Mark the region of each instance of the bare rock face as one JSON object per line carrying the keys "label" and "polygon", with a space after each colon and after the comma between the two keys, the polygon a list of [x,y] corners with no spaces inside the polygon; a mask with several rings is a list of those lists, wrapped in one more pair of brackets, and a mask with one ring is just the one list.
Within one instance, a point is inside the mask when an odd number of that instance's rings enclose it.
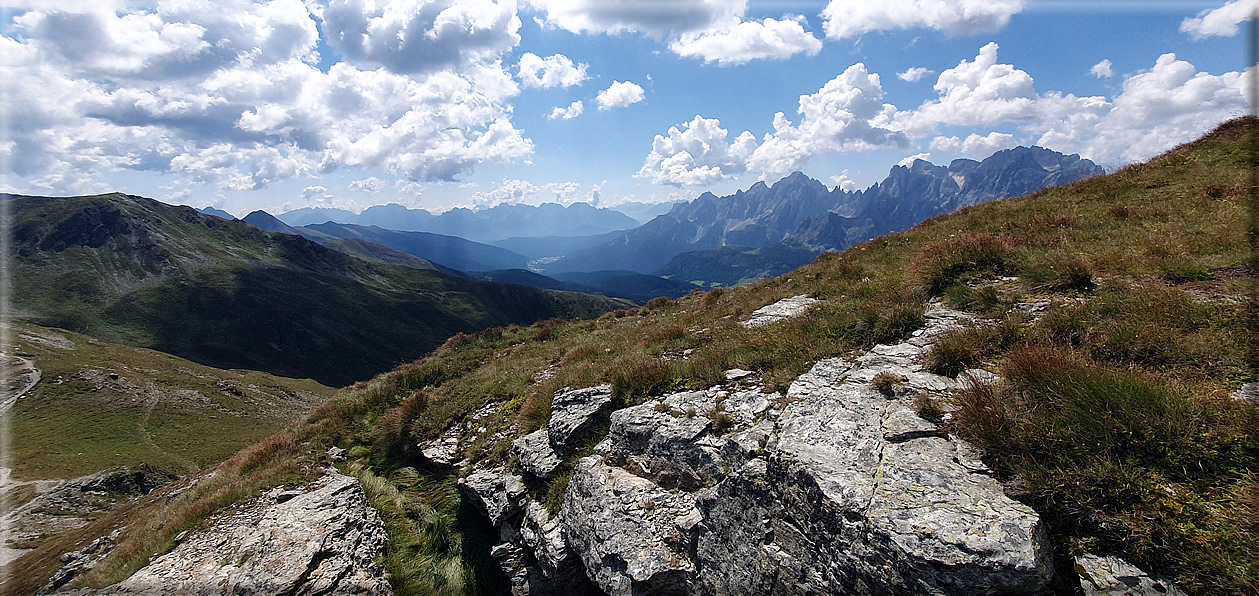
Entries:
{"label": "bare rock face", "polygon": [[650,481],[619,468],[605,465],[598,455],[579,460],[570,483],[560,517],[571,546],[582,560],[592,581],[606,593],[615,595],[648,594],[687,594],[693,592],[694,562],[690,556],[692,533],[682,529],[688,519],[699,520],[694,501],[687,493],[664,490]]}
{"label": "bare rock face", "polygon": [[563,388],[553,396],[551,416],[547,429],[551,446],[561,455],[567,455],[579,446],[576,443],[607,417],[612,408],[611,389],[610,384],[581,389]]}
{"label": "bare rock face", "polygon": [[385,547],[386,535],[378,513],[370,507],[357,479],[333,472],[299,491],[275,490],[216,520],[210,528],[191,534],[168,553],[160,556],[121,583],[94,593],[101,594],[281,594],[304,595],[392,594],[391,590],[375,560]]}
{"label": "bare rock face", "polygon": [[[1040,593],[1047,591],[1053,568],[1047,534],[1034,510],[1006,497],[973,448],[915,413],[916,398],[941,398],[958,384],[992,376],[977,369],[959,381],[925,372],[919,362],[939,334],[970,321],[964,314],[936,307],[926,313],[927,326],[902,343],[877,346],[853,362],[837,358],[820,362],[791,385],[786,395],[761,393],[750,374],[727,380],[728,385],[671,394],[611,413],[608,434],[591,455],[575,463],[559,515],[551,519],[525,488],[511,514],[488,515],[504,520],[500,554],[520,553],[525,569],[537,568],[539,578],[556,578],[558,569],[581,570],[597,590],[612,594],[782,594],[815,593],[889,594]],[[522,470],[539,479],[546,473],[535,455],[549,445],[559,454],[554,426],[568,414],[553,414],[547,443],[528,435],[514,445]],[[517,586],[516,593],[565,593],[569,585],[537,581]],[[886,393],[870,384],[880,372],[903,380]],[[506,488],[512,477],[500,472],[477,483]],[[570,400],[556,397],[557,409],[571,409]]]}
{"label": "bare rock face", "polygon": [[540,429],[514,440],[511,447],[511,452],[518,460],[525,471],[535,477],[543,479],[551,478],[557,471],[561,465],[561,461],[550,444],[548,429]]}

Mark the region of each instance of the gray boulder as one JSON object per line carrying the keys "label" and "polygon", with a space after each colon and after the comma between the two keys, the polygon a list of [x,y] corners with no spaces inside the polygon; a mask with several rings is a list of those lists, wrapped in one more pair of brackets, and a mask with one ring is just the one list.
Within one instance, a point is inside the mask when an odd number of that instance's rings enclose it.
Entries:
{"label": "gray boulder", "polygon": [[555,451],[562,456],[568,455],[580,446],[575,443],[583,438],[601,423],[605,422],[612,408],[611,387],[605,384],[593,387],[579,389],[565,388],[557,391],[552,400],[551,417],[547,426],[550,442]]}
{"label": "gray boulder", "polygon": [[527,500],[526,488],[521,477],[516,475],[507,475],[500,472],[478,471],[458,480],[459,487],[494,526],[501,526],[506,521],[522,511]]}
{"label": "gray boulder", "polygon": [[188,594],[192,595],[229,594],[388,594],[393,593],[375,561],[385,548],[386,534],[378,513],[370,507],[357,479],[332,472],[300,491],[274,490],[215,520],[209,528],[192,533],[169,552],[158,557],[121,583],[93,593],[102,594]]}
{"label": "gray boulder", "polygon": [[541,429],[515,439],[512,443],[510,451],[518,459],[522,469],[534,477],[542,479],[549,479],[554,475],[561,465],[562,461],[551,446],[548,429]]}

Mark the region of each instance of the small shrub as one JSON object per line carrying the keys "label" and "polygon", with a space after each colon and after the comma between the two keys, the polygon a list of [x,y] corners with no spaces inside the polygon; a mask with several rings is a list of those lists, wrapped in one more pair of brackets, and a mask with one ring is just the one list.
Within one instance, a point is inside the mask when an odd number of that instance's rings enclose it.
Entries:
{"label": "small shrub", "polygon": [[1165,264],[1162,268],[1161,277],[1166,281],[1173,284],[1181,284],[1196,281],[1205,281],[1212,280],[1214,277],[1210,271],[1203,267],[1195,263],[1179,262]]}
{"label": "small shrub", "polygon": [[896,386],[904,382],[905,377],[887,372],[880,372],[874,376],[870,382],[871,386],[880,392],[886,395],[892,394]]}
{"label": "small shrub", "polygon": [[570,482],[572,473],[571,471],[552,478],[548,483],[546,492],[545,503],[545,508],[552,517],[559,513],[562,507],[566,491]]}
{"label": "small shrub", "polygon": [[649,332],[643,343],[645,345],[657,344],[679,339],[686,337],[686,332],[684,328],[680,326],[675,325],[662,328],[655,329]]}
{"label": "small shrub", "polygon": [[1126,219],[1131,216],[1131,212],[1130,208],[1124,205],[1113,205],[1108,210],[1108,214],[1117,219]]}
{"label": "small shrub", "polygon": [[903,301],[881,311],[872,331],[870,338],[874,343],[890,343],[902,340],[909,337],[914,331],[925,325],[925,308],[921,302]]}
{"label": "small shrub", "polygon": [[566,352],[562,360],[566,363],[576,362],[589,359],[603,352],[602,350],[594,345],[589,344],[585,344],[573,348]]}
{"label": "small shrub", "polygon": [[1034,264],[1025,267],[1020,276],[1023,282],[1035,290],[1067,291],[1071,290],[1082,291],[1092,291],[1096,286],[1089,267],[1079,256],[1072,255],[1068,256],[1055,256]]}
{"label": "small shrub", "polygon": [[706,307],[712,306],[717,303],[722,296],[728,292],[728,290],[721,288],[711,289],[701,300],[701,304]]}
{"label": "small shrub", "polygon": [[1207,184],[1202,187],[1202,192],[1207,196],[1213,198],[1221,198],[1229,191],[1228,187],[1220,184]]}
{"label": "small shrub", "polygon": [[720,435],[733,426],[734,420],[732,416],[724,410],[720,404],[708,410],[707,417],[710,421],[710,428],[713,433]]}
{"label": "small shrub", "polygon": [[661,296],[652,299],[645,304],[644,308],[648,310],[657,310],[674,304],[674,300],[665,296]]}

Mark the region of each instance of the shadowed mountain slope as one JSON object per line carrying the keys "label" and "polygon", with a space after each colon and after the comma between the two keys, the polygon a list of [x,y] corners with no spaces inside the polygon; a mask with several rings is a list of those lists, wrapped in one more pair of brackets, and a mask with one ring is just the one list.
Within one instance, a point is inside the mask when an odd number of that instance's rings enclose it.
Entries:
{"label": "shadowed mountain slope", "polygon": [[628,305],[613,299],[460,279],[437,272],[362,260],[297,236],[268,233],[244,222],[230,221],[135,196],[112,194],[69,198],[3,196],[11,204],[16,315],[34,322],[89,333],[110,341],[151,348],[221,368],[246,368],[339,385],[365,379],[400,362],[421,356],[455,333],[555,317],[587,317]]}

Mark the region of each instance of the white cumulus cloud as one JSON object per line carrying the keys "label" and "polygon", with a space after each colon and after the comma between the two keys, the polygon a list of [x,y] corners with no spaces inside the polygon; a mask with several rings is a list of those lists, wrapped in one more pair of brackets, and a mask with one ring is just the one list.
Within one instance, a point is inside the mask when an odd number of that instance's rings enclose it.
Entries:
{"label": "white cumulus cloud", "polygon": [[1090,74],[1097,78],[1110,78],[1114,76],[1111,60],[1107,59],[1104,59],[1090,68]]}
{"label": "white cumulus cloud", "polygon": [[496,56],[520,43],[520,23],[515,0],[395,0],[388,2],[369,0],[330,0],[322,16],[325,33],[331,44],[353,63],[370,67],[383,66],[394,72],[410,74],[432,72]]}
{"label": "white cumulus cloud", "polygon": [[599,92],[596,98],[596,102],[599,110],[606,110],[625,107],[643,101],[645,97],[644,90],[637,84],[627,81],[623,82],[615,80],[608,88]]}
{"label": "white cumulus cloud", "polygon": [[554,107],[547,118],[553,120],[560,119],[567,120],[576,118],[582,114],[584,110],[584,105],[582,101],[578,100],[573,102],[567,107]]}
{"label": "white cumulus cloud", "polygon": [[1015,138],[1012,134],[996,132],[992,132],[986,135],[971,134],[963,140],[956,136],[948,137],[935,137],[930,144],[930,149],[947,152],[959,152],[972,159],[981,160],[1001,150],[1016,146]]}
{"label": "white cumulus cloud", "polygon": [[896,107],[883,102],[883,92],[878,74],[868,72],[863,62],[849,67],[814,94],[801,96],[797,111],[801,116],[800,123],[794,124],[781,112],[775,114],[773,121],[774,132],[767,134],[748,162],[748,167],[769,176],[784,175],[800,168],[813,156],[826,153],[869,150],[881,147],[907,147],[908,139],[895,121]]}
{"label": "white cumulus cloud", "polygon": [[727,142],[728,131],[720,127],[720,121],[696,115],[692,120],[677,127],[670,127],[666,135],[655,135],[652,148],[636,177],[650,179],[653,183],[677,186],[707,185],[726,179],[747,169],[746,162],[756,148],[756,140],[750,132],[745,131],[731,143]]}
{"label": "white cumulus cloud", "polygon": [[822,11],[823,26],[828,38],[837,39],[856,37],[869,32],[919,28],[939,30],[951,35],[968,35],[995,31],[1003,28],[1012,16],[1022,12],[1024,0],[882,0],[875,2],[864,0],[831,0]]}
{"label": "white cumulus cloud", "polygon": [[911,167],[913,163],[920,160],[930,162],[931,153],[919,153],[908,156],[899,161],[897,165],[901,167]]}
{"label": "white cumulus cloud", "polygon": [[669,44],[670,50],[683,57],[701,58],[707,63],[715,62],[722,65],[733,65],[744,64],[754,60],[768,59],[785,60],[798,53],[815,55],[821,50],[822,42],[804,29],[804,17],[793,17],[780,20],[769,18],[758,21],[743,21],[731,26],[687,33]]}
{"label": "white cumulus cloud", "polygon": [[[512,48],[515,32],[510,24],[486,28],[507,8],[514,19],[514,3],[476,0],[431,2],[427,32],[486,42],[453,44],[462,53],[458,60],[427,56],[423,73],[402,74],[391,68],[365,68],[355,59],[318,69],[317,18],[301,0],[225,1],[212,2],[160,2],[156,8],[136,8],[133,3],[62,2],[55,11],[38,6],[14,18],[7,36],[0,36],[0,107],[9,115],[8,139],[23,150],[9,152],[9,173],[30,187],[65,193],[84,189],[84,179],[119,170],[169,172],[190,183],[216,185],[222,190],[258,189],[277,181],[344,168],[375,168],[414,180],[450,179],[488,160],[511,161],[531,154],[533,145],[512,123],[512,100],[520,88],[493,53]],[[409,22],[389,11],[416,9],[417,3],[397,2],[386,7],[370,5],[357,18],[370,30]],[[369,60],[411,71],[404,58],[384,53]],[[323,11],[325,17],[358,4],[338,1]],[[378,47],[369,39],[360,39],[364,53]],[[441,62],[456,66],[431,71]],[[399,25],[406,36],[414,31]]]}
{"label": "white cumulus cloud", "polygon": [[1187,33],[1198,39],[1214,36],[1223,37],[1231,37],[1237,35],[1239,30],[1238,25],[1253,16],[1259,8],[1259,0],[1231,0],[1221,7],[1201,11],[1194,17],[1184,19],[1180,26],[1180,31]]}
{"label": "white cumulus cloud", "polygon": [[565,88],[580,84],[588,78],[587,71],[588,65],[584,63],[574,64],[570,58],[561,54],[557,54],[544,58],[526,51],[521,57],[518,63],[518,76],[526,87],[546,88],[561,87]]}
{"label": "white cumulus cloud", "polygon": [[900,80],[912,83],[916,83],[924,77],[930,74],[934,74],[935,72],[924,67],[912,67],[902,72],[896,74]]}

